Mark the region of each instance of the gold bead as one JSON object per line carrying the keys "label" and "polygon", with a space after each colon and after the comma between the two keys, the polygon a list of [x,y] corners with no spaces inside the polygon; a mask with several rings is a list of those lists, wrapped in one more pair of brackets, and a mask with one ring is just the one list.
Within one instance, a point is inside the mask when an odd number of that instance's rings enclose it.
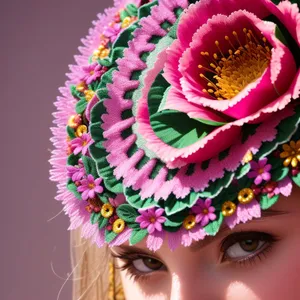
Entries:
{"label": "gold bead", "polygon": [[119,218],[120,219],[115,220],[113,224],[113,232],[117,234],[118,234],[124,231],[125,227],[125,222],[124,220]]}
{"label": "gold bead", "polygon": [[253,190],[249,188],[245,188],[241,190],[238,194],[238,201],[243,204],[247,204],[251,202],[254,198],[255,195],[254,194]]}
{"label": "gold bead", "polygon": [[113,215],[114,211],[114,207],[110,204],[108,203],[106,203],[102,206],[101,211],[101,215],[105,218],[109,218]]}
{"label": "gold bead", "polygon": [[76,133],[75,133],[77,137],[81,137],[82,135],[87,133],[88,131],[87,126],[85,125],[81,125],[76,129]]}
{"label": "gold bead", "polygon": [[195,227],[196,223],[196,219],[194,215],[190,215],[186,217],[183,222],[183,226],[186,230],[190,230]]}
{"label": "gold bead", "polygon": [[81,116],[79,115],[72,115],[68,120],[68,126],[74,129],[76,129],[81,123]]}
{"label": "gold bead", "polygon": [[227,201],[223,203],[222,208],[222,212],[223,216],[228,217],[232,216],[235,213],[236,209],[236,205],[231,201]]}

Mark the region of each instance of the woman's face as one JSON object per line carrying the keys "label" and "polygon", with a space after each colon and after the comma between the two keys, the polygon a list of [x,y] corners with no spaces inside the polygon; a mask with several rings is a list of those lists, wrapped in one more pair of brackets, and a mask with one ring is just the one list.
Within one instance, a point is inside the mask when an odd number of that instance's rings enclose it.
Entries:
{"label": "woman's face", "polygon": [[262,299],[266,300],[299,299],[300,291],[300,191],[295,189],[293,194],[289,199],[285,198],[280,199],[270,210],[264,212],[263,217],[237,226],[232,230],[222,228],[216,237],[207,237],[204,241],[196,242],[189,248],[181,247],[171,252],[166,244],[158,251],[154,253],[148,250],[145,244],[141,243],[135,246],[120,246],[112,249],[113,254],[117,256],[118,265],[122,268],[121,275],[126,297],[129,300],[157,299],[186,300],[206,299],[211,300],[219,299],[246,300]]}

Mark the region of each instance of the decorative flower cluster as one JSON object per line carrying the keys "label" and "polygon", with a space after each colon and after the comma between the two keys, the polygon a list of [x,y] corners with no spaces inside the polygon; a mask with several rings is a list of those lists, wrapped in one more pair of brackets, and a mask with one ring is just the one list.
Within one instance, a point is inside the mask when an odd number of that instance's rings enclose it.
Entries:
{"label": "decorative flower cluster", "polygon": [[105,242],[112,246],[129,241],[131,245],[145,239],[149,249],[157,250],[166,238],[172,250],[181,244],[186,246],[209,235],[215,235],[223,223],[232,228],[236,225],[261,216],[261,210],[270,208],[281,195],[290,196],[293,182],[300,186],[300,134],[297,130],[300,122],[299,98],[300,16],[298,5],[286,0],[277,5],[267,0],[244,1],[230,0],[176,0],[142,1],[116,0],[115,7],[106,11],[84,42],[85,47],[81,48],[82,56],[76,58],[78,65],[72,67],[67,89],[62,89],[63,97],[58,100],[53,142],[56,148],[53,152],[51,178],[58,182],[59,192],[57,199],[62,201],[71,220],[71,229],[82,226],[83,236],[92,237],[100,248]]}

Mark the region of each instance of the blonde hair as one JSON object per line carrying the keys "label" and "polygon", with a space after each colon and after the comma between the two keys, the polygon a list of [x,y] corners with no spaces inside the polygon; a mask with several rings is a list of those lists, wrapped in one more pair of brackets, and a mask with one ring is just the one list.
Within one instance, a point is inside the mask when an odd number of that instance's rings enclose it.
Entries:
{"label": "blonde hair", "polygon": [[115,269],[113,260],[107,247],[98,248],[96,244],[92,244],[87,240],[81,237],[81,230],[73,230],[71,233],[71,261],[73,273],[73,300],[123,300],[125,299],[123,294],[118,270]]}

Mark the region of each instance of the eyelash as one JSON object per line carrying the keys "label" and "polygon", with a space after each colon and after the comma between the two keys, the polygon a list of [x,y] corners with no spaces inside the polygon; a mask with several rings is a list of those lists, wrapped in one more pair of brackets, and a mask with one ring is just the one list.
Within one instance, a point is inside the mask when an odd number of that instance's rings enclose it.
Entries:
{"label": "eyelash", "polygon": [[122,261],[122,266],[116,267],[118,269],[122,271],[127,271],[129,275],[130,279],[139,283],[143,283],[147,281],[152,276],[152,272],[150,273],[143,273],[139,271],[134,267],[133,262],[134,261],[139,259],[143,259],[150,258],[157,260],[157,259],[150,256],[134,253],[132,253],[128,251],[124,251],[119,254],[112,253],[112,256],[116,259],[118,259]]}
{"label": "eyelash", "polygon": [[[224,238],[220,245],[221,258],[220,263],[224,263],[226,262],[236,266],[246,267],[255,265],[258,261],[262,261],[272,250],[274,245],[278,240],[278,238],[270,234],[265,233],[261,232],[236,232]],[[139,271],[134,267],[133,262],[139,259],[151,258],[157,260],[156,258],[149,256],[128,251],[124,251],[119,254],[112,254],[113,257],[119,259],[123,262],[123,265],[117,268],[123,271],[127,271],[131,278],[135,281],[139,283],[149,280],[152,275],[157,272],[143,273]],[[236,243],[238,243],[246,239],[250,239],[262,241],[266,243],[266,244],[253,253],[244,258],[236,260],[226,257],[226,251],[232,246]]]}

